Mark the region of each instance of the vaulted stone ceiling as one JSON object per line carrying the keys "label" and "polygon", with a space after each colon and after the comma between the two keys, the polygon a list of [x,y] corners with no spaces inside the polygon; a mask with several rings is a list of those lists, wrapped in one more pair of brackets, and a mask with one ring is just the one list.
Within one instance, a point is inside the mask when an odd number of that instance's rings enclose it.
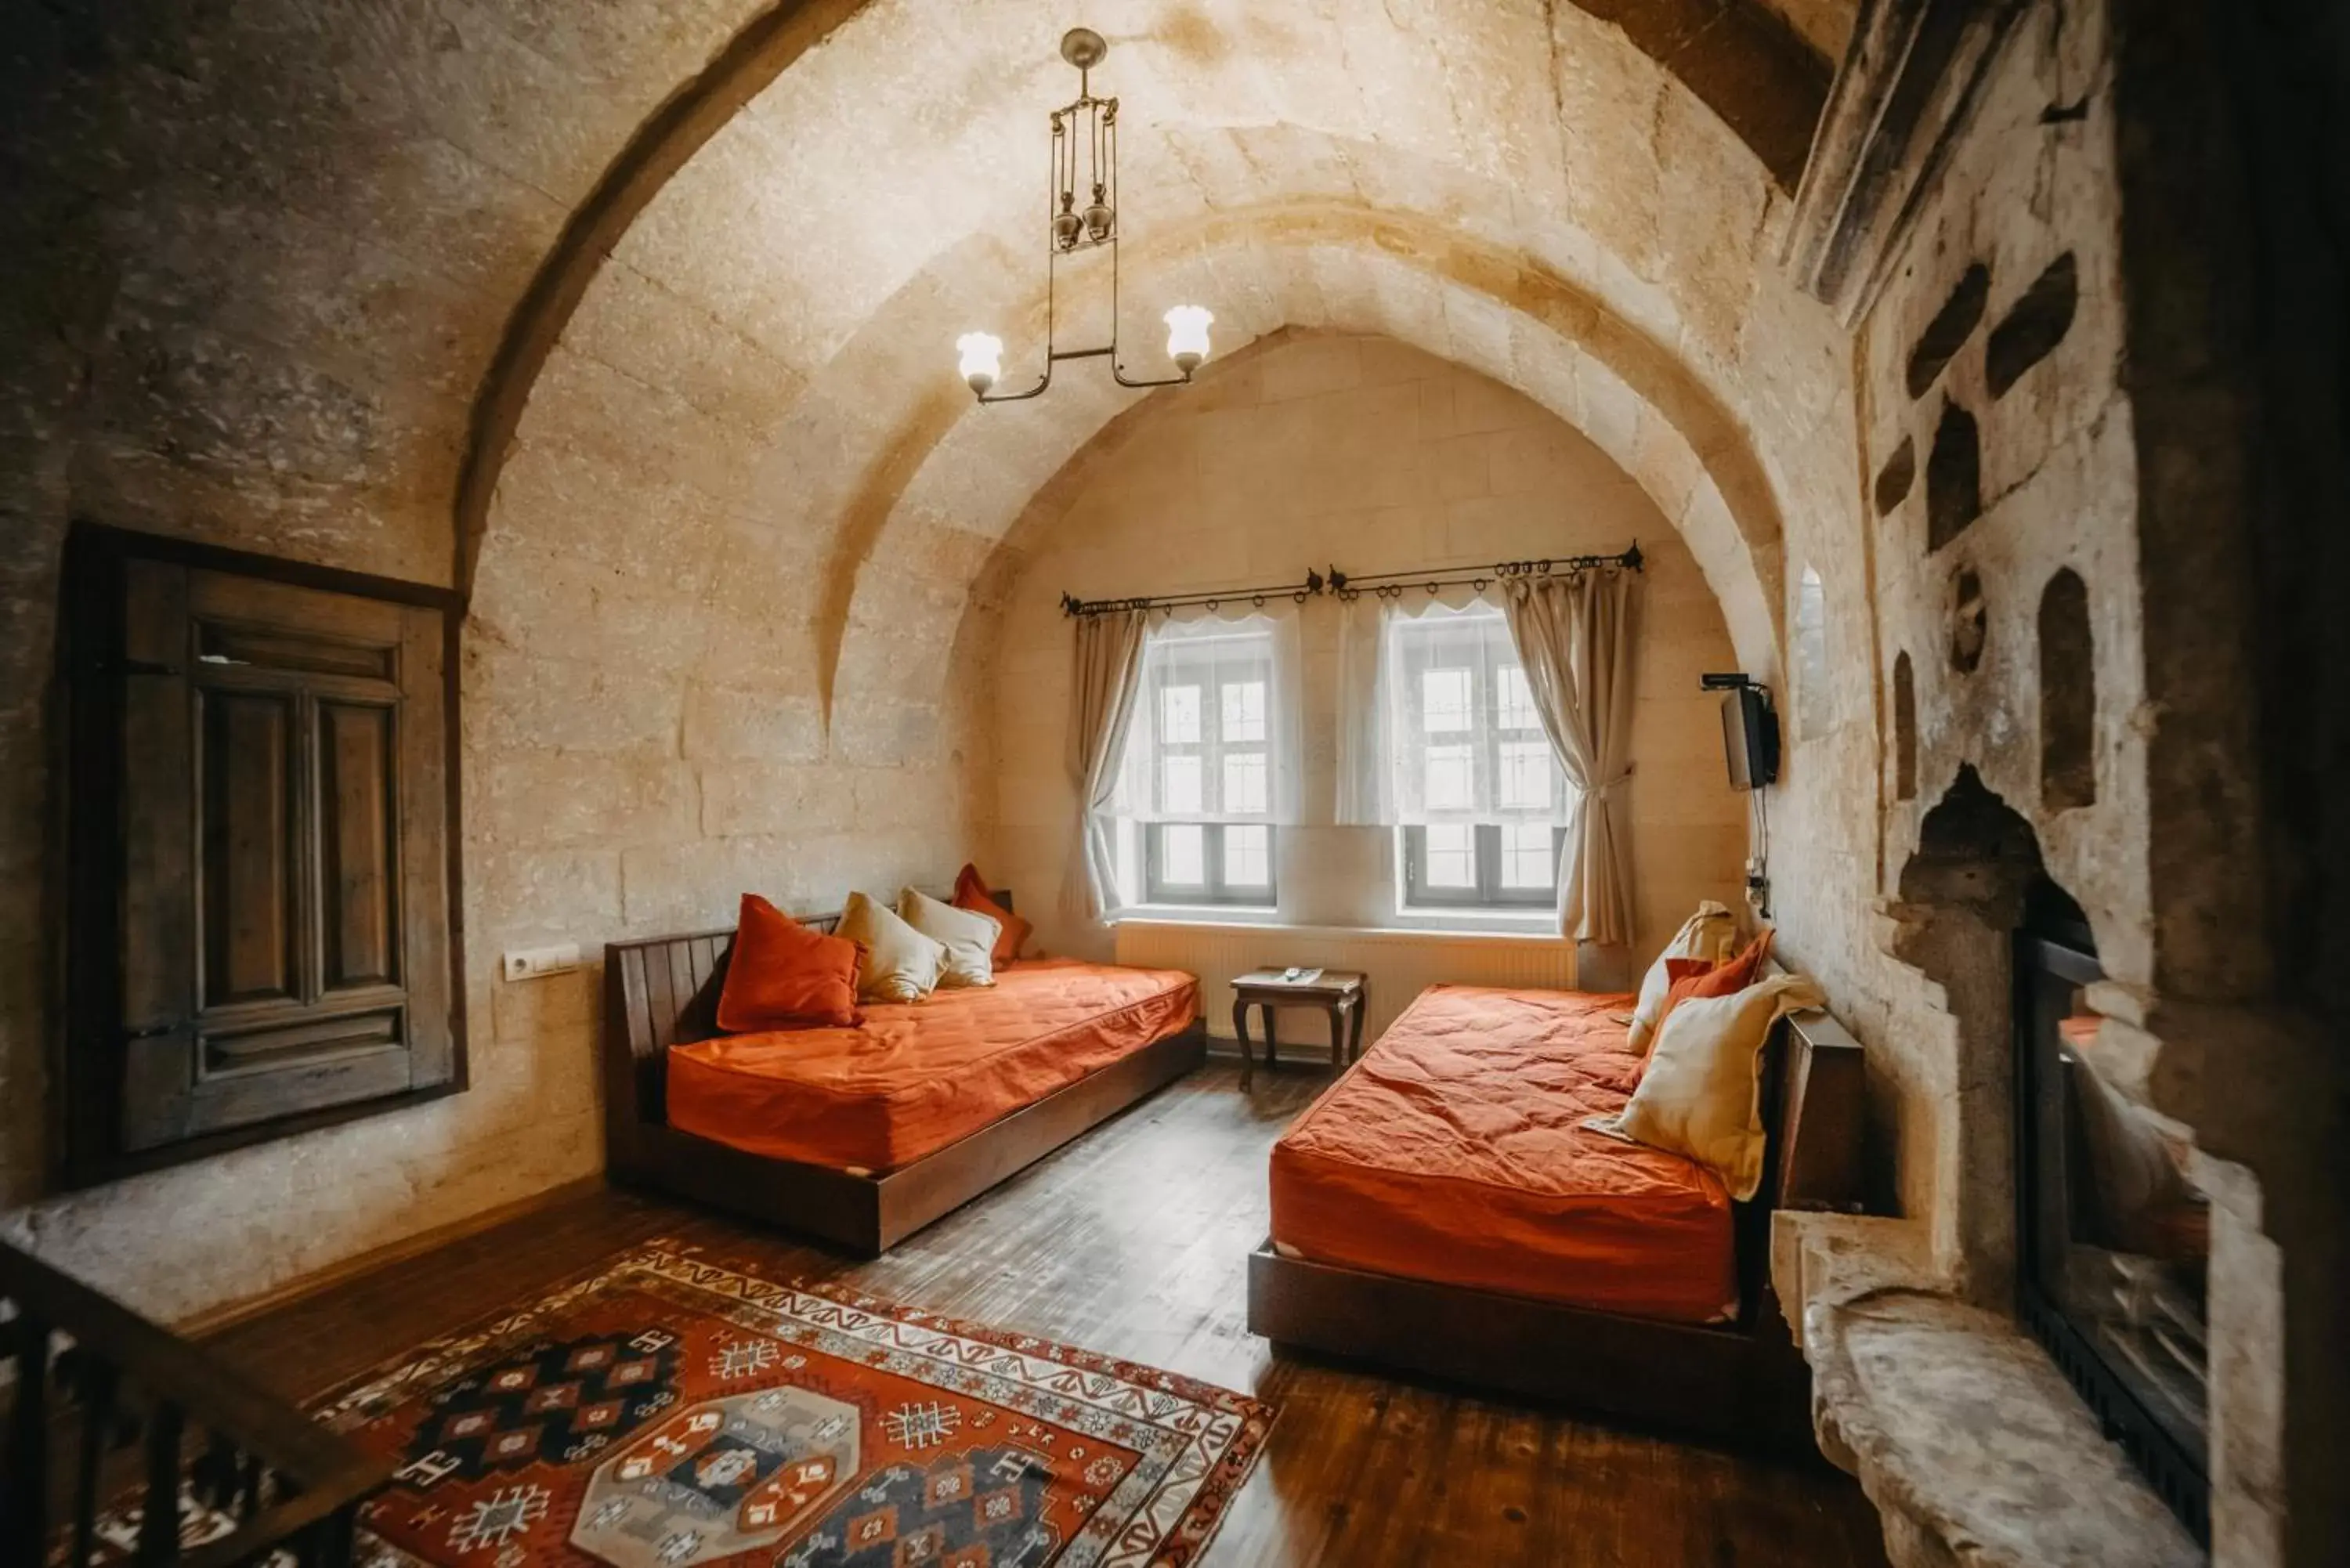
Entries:
{"label": "vaulted stone ceiling", "polygon": [[[269,0],[232,9],[46,8],[20,16],[5,67],[21,281],[5,304],[41,350],[5,372],[19,433],[51,434],[5,498],[36,513],[63,501],[160,528],[248,528],[257,543],[419,576],[443,576],[433,539],[490,392],[521,404],[536,386],[536,357],[504,375],[498,347],[536,279],[571,303],[605,270],[619,280],[563,337],[571,350],[637,358],[628,371],[664,385],[644,357],[670,354],[704,381],[730,373],[736,421],[772,422],[840,356],[855,401],[872,394],[868,359],[893,328],[908,333],[900,368],[929,378],[934,362],[911,331],[957,300],[1016,324],[1036,270],[1029,238],[1042,110],[1069,90],[1053,46],[1070,16],[1048,7],[823,0],[768,8],[748,0],[575,7],[512,0],[441,0],[430,8]],[[1716,351],[1731,347],[1774,185],[1787,182],[1850,16],[1847,1],[1276,6],[1219,3],[1107,5],[1084,17],[1113,38],[1106,81],[1127,99],[1128,204],[1145,260],[1197,263],[1182,284],[1224,313],[1223,344],[1263,326],[1262,298],[1219,299],[1200,253],[1261,211],[1246,246],[1262,250],[1287,203],[1377,211],[1444,228],[1472,213],[1497,255],[1533,254],[1513,225],[1546,226],[1576,283],[1608,272],[1608,302],[1672,350],[1686,321]],[[555,265],[619,210],[613,266]],[[483,504],[503,468],[504,429],[494,417],[475,463]],[[634,153],[644,154],[635,202],[611,200]],[[1326,225],[1311,250],[1364,248]],[[740,338],[712,357],[696,328]],[[730,99],[771,78],[740,115]]]}
{"label": "vaulted stone ceiling", "polygon": [[[1036,403],[978,410],[951,372],[955,334],[985,324],[1008,339],[1007,384],[1031,375],[1042,350],[1044,114],[1075,88],[1054,48],[1066,16],[1054,7],[876,0],[717,122],[580,269],[576,312],[556,311],[511,368],[512,445],[494,423],[484,433],[464,546],[483,618],[510,649],[539,647],[542,625],[596,626],[606,649],[641,632],[653,664],[755,699],[769,742],[875,762],[911,760],[930,743],[931,707],[964,613],[1029,500],[1134,395],[1079,363]],[[1147,373],[1159,362],[1157,313],[1180,299],[1210,306],[1223,351],[1283,326],[1382,331],[1518,386],[1594,434],[1688,532],[1752,669],[1774,670],[1783,514],[1791,497],[1849,484],[1843,334],[1769,267],[1785,197],[1764,157],[1650,53],[1700,60],[1698,32],[1678,39],[1575,8],[1152,4],[1089,15],[1113,46],[1097,83],[1122,99],[1126,359]],[[1062,345],[1106,337],[1103,278],[1083,266],[1064,276]],[[650,547],[679,565],[619,594],[579,559],[636,560]],[[676,629],[721,600],[731,632],[684,649]]]}
{"label": "vaulted stone ceiling", "polygon": [[[761,754],[903,762],[922,754],[939,666],[1016,555],[1032,498],[1132,397],[1082,363],[1035,404],[974,410],[951,369],[953,336],[983,323],[1004,334],[1015,378],[1039,349],[1044,116],[1074,85],[1055,45],[1080,19],[1112,41],[1099,83],[1123,99],[1128,358],[1159,363],[1158,310],[1180,298],[1214,308],[1221,353],[1282,326],[1380,330],[1516,385],[1586,430],[1655,495],[1707,568],[1750,669],[1775,670],[1783,535],[1792,515],[1846,521],[1852,445],[1846,338],[1773,266],[1801,148],[1851,15],[1845,0],[1764,8],[1738,0],[1107,0],[1087,9],[945,0],[642,0],[588,7],[520,0],[256,0],[231,8],[74,7],[30,13],[0,67],[15,202],[0,222],[11,265],[0,497],[32,573],[47,572],[68,513],[475,588],[480,675],[515,675],[473,722],[531,734],[542,702],[645,734],[734,728]],[[1098,290],[1080,268],[1066,296],[1069,340],[1099,329]],[[5,628],[12,657],[47,646],[46,594]],[[4,847],[8,866],[35,863],[31,838]]]}

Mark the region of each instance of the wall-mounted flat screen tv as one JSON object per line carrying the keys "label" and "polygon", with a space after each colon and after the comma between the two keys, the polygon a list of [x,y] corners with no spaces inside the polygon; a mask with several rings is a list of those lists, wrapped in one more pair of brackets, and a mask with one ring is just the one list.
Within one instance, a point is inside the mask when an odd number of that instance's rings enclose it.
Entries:
{"label": "wall-mounted flat screen tv", "polygon": [[1724,692],[1721,711],[1728,774],[1732,789],[1743,791],[1775,784],[1780,762],[1780,735],[1777,717],[1764,691],[1748,684]]}

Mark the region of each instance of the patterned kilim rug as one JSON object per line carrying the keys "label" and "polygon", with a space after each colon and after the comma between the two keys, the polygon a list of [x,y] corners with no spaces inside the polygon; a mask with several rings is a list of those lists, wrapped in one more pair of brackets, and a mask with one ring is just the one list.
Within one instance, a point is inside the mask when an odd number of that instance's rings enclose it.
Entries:
{"label": "patterned kilim rug", "polygon": [[537,1568],[566,1564],[672,1568],[721,1563],[764,1568],[1173,1568],[1198,1557],[1260,1450],[1274,1407],[1176,1375],[833,1290],[777,1284],[653,1244],[551,1294],[367,1376],[315,1412],[324,1423],[399,1464],[394,1482],[363,1509],[360,1562],[374,1568]]}

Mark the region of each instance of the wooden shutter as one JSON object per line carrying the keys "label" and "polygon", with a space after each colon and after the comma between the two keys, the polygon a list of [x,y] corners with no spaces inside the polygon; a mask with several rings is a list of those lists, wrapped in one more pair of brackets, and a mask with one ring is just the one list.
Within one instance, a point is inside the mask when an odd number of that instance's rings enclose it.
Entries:
{"label": "wooden shutter", "polygon": [[87,1175],[167,1161],[455,1084],[461,1074],[452,998],[445,610],[163,558],[114,557],[76,600],[98,625],[77,628],[75,723],[111,729],[74,750],[76,812],[104,811],[120,835],[108,896],[83,898],[102,849],[97,823],[77,832],[75,945],[85,948],[111,928],[114,972],[103,979],[85,950],[68,983],[99,994],[71,999],[69,1141],[68,1165]]}

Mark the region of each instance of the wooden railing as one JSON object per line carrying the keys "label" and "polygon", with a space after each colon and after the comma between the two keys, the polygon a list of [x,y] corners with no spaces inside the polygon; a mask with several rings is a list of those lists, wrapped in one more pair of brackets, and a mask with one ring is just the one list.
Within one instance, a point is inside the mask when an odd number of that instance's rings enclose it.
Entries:
{"label": "wooden railing", "polygon": [[[202,1349],[21,1251],[0,1243],[0,1356],[13,1375],[0,1475],[0,1563],[63,1563],[71,1568],[127,1557],[137,1567],[216,1568],[268,1562],[279,1552],[304,1568],[348,1568],[359,1504],[387,1479],[388,1468],[267,1393],[221,1366]],[[182,1493],[207,1512],[182,1535]]]}

